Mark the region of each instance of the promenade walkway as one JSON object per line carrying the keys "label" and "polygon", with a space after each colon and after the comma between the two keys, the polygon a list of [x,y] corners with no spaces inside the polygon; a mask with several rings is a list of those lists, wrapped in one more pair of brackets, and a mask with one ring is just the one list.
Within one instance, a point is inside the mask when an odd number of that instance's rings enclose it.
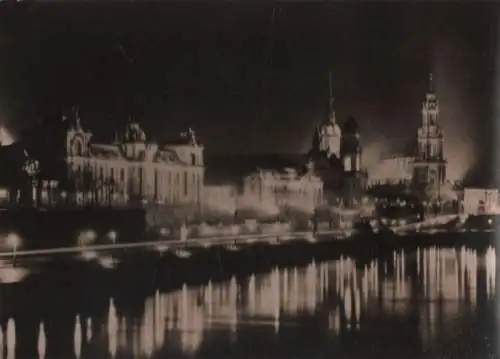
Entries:
{"label": "promenade walkway", "polygon": [[303,232],[281,233],[259,234],[251,234],[245,235],[189,238],[185,241],[172,239],[162,239],[149,241],[130,243],[101,244],[44,249],[24,250],[11,250],[0,252],[0,258],[22,257],[44,255],[71,254],[86,252],[105,252],[137,248],[142,249],[156,250],[162,252],[169,250],[175,250],[195,248],[207,248],[219,246],[231,246],[255,244],[257,243],[278,244],[293,241],[305,240],[314,242],[321,238],[329,237],[341,239],[346,237],[345,233],[338,231],[319,231],[316,239],[310,231]]}

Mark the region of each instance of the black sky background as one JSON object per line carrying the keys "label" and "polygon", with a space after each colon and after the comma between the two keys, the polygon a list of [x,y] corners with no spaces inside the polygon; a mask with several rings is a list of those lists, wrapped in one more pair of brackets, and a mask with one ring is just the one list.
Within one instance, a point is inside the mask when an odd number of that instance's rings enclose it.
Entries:
{"label": "black sky background", "polygon": [[0,121],[15,133],[45,113],[79,104],[83,121],[97,132],[109,134],[132,114],[143,124],[150,138],[168,138],[190,126],[197,130],[207,150],[241,152],[303,152],[308,150],[315,124],[325,116],[328,91],[328,71],[332,70],[338,119],[341,123],[351,114],[359,121],[368,162],[379,153],[398,149],[414,138],[420,121],[420,107],[427,88],[429,70],[435,73],[437,91],[442,105],[442,123],[445,128],[448,157],[460,166],[492,162],[494,113],[493,108],[498,5],[491,3],[340,3],[178,2],[24,2],[17,4],[0,4]]}

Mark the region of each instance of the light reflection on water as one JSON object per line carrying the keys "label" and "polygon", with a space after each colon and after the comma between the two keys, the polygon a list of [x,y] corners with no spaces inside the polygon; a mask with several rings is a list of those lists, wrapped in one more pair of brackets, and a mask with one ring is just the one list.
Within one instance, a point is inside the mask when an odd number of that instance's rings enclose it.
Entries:
{"label": "light reflection on water", "polygon": [[[305,266],[282,269],[277,267],[267,274],[255,274],[243,279],[233,277],[223,282],[209,282],[205,285],[193,287],[185,285],[176,290],[163,293],[158,290],[145,299],[142,316],[138,319],[129,317],[118,310],[114,298],[109,299],[107,314],[103,320],[77,315],[74,321],[73,345],[75,358],[119,357],[150,358],[155,357],[166,348],[183,356],[195,356],[213,341],[237,344],[248,328],[262,333],[264,340],[280,337],[282,331],[298,330],[304,318],[325,318],[317,323],[314,330],[338,338],[345,332],[360,333],[373,330],[375,319],[380,323],[391,318],[403,318],[416,313],[418,320],[417,336],[423,351],[430,352],[436,349],[440,341],[449,339],[460,330],[463,313],[472,313],[480,303],[478,297],[493,301],[495,294],[496,253],[491,247],[483,255],[463,247],[456,249],[431,248],[409,253],[394,251],[386,260],[374,260],[361,266],[352,258],[344,257],[328,262],[312,262]],[[15,359],[16,325],[14,318],[9,318],[5,332],[0,333],[0,359],[6,350],[8,359]],[[39,327],[37,351],[39,358],[44,358],[47,346],[45,328],[42,321]],[[106,354],[101,343],[99,353],[86,354],[85,346],[95,342],[106,343]],[[95,324],[101,329],[94,335]]]}

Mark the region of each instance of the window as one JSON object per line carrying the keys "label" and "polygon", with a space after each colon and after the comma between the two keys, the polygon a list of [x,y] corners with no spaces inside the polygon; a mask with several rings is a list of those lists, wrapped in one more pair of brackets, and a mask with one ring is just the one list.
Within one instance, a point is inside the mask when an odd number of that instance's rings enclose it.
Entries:
{"label": "window", "polygon": [[344,169],[346,172],[350,172],[351,170],[351,159],[349,157],[345,157],[344,160]]}
{"label": "window", "polygon": [[114,180],[114,168],[111,168],[110,171],[110,176],[111,180]]}
{"label": "window", "polygon": [[159,170],[155,169],[154,176],[154,198],[157,199],[158,199],[158,190],[159,186],[158,175],[158,171]]}
{"label": "window", "polygon": [[184,196],[188,196],[189,191],[188,188],[189,188],[188,183],[188,173],[186,172],[184,172]]}
{"label": "window", "polygon": [[82,156],[83,154],[83,145],[80,140],[75,140],[73,146],[73,155],[76,156]]}
{"label": "window", "polygon": [[197,193],[198,189],[197,173],[193,173],[192,177],[192,181],[194,188],[195,193]]}
{"label": "window", "polygon": [[120,171],[120,180],[122,183],[125,179],[125,172],[123,168],[121,168]]}
{"label": "window", "polygon": [[196,165],[196,157],[194,153],[193,153],[190,155],[191,159],[191,165],[194,166]]}
{"label": "window", "polygon": [[143,168],[141,167],[138,168],[139,176],[139,192],[142,196],[143,180]]}
{"label": "window", "polygon": [[99,178],[102,180],[104,177],[104,169],[101,165],[99,168]]}

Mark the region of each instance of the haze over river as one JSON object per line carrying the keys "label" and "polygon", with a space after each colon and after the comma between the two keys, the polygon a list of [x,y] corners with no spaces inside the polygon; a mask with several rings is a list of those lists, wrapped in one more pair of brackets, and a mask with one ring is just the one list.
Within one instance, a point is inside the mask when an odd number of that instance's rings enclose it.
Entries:
{"label": "haze over river", "polygon": [[304,358],[483,358],[496,357],[496,253],[492,247],[480,252],[462,247],[452,248],[423,248],[411,253],[397,251],[363,264],[353,258],[344,257],[334,260],[284,268],[275,268],[268,272],[236,277],[229,273],[221,273],[222,278],[201,284],[169,283],[169,273],[160,268],[135,267],[107,269],[91,264],[73,268],[0,268],[0,311],[2,330],[0,338],[1,358],[85,358],[89,359],[110,358],[239,358]]}

